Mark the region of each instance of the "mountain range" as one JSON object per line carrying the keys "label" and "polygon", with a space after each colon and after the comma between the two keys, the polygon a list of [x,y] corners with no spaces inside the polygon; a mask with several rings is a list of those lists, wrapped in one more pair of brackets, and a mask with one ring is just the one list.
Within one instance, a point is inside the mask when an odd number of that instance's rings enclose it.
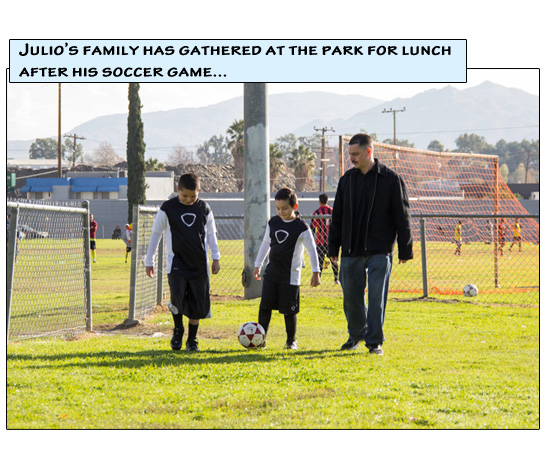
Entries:
{"label": "mountain range", "polygon": [[[425,91],[410,98],[397,98],[388,102],[373,98],[357,95],[343,95],[321,92],[271,94],[268,101],[270,142],[290,132],[298,136],[310,136],[315,133],[314,127],[332,127],[334,131],[327,134],[332,136],[353,134],[362,130],[371,133],[375,133],[380,141],[393,138],[394,114],[383,114],[383,109],[404,110],[395,114],[397,138],[402,140],[406,139],[417,148],[426,148],[431,141],[438,140],[448,149],[455,149],[455,138],[464,133],[482,135],[493,146],[501,138],[508,142],[539,138],[539,97],[515,88],[508,88],[487,81],[477,86],[461,90],[449,86]],[[234,120],[243,118],[243,97],[238,97],[212,105],[196,108],[183,108],[143,114],[146,148],[146,157],[153,157],[163,162],[174,146],[181,145],[190,150],[194,150],[213,135],[223,135]],[[97,148],[101,142],[108,142],[121,156],[125,155],[127,114],[113,114],[95,118],[69,130],[67,134],[75,133],[87,139],[80,141],[87,154]],[[33,141],[8,141],[7,152],[9,157],[21,158],[21,150],[27,150]],[[19,150],[18,156],[10,156],[10,150]]]}

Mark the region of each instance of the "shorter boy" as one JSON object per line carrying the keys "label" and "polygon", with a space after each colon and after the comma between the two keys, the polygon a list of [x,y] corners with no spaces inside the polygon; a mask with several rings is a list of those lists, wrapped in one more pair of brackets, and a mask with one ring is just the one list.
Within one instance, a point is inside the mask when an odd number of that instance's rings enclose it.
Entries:
{"label": "shorter boy", "polygon": [[286,349],[294,350],[298,348],[296,339],[297,315],[299,311],[299,291],[304,249],[307,249],[312,269],[311,287],[320,285],[320,271],[318,258],[312,233],[307,224],[299,218],[296,210],[298,205],[296,194],[286,187],[276,192],[275,203],[277,214],[269,220],[255,263],[254,276],[256,280],[260,280],[261,267],[269,252],[269,262],[266,268],[264,276],[258,321],[267,334],[273,310],[278,310],[284,317],[287,336]]}
{"label": "shorter boy", "polygon": [[178,195],[162,204],[154,222],[145,262],[147,275],[152,277],[154,273],[153,260],[162,235],[166,230],[166,263],[171,296],[169,307],[173,315],[174,327],[171,343],[172,350],[181,350],[184,332],[183,316],[188,317],[188,337],[185,348],[189,351],[198,351],[198,342],[196,338],[200,319],[211,318],[208,255],[209,249],[212,260],[211,270],[214,275],[220,271],[220,258],[214,216],[209,205],[198,198],[200,185],[197,175],[188,173],[181,176],[177,186]]}

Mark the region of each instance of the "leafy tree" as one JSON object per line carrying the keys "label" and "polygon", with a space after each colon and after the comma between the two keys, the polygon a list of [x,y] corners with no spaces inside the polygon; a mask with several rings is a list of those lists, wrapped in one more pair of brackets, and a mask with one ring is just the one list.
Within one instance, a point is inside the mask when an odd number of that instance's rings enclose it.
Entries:
{"label": "leafy tree", "polygon": [[520,163],[517,167],[515,171],[509,176],[509,181],[513,183],[523,183],[525,179],[526,175],[525,167],[523,163]]}
{"label": "leafy tree", "polygon": [[76,150],[75,147],[75,143],[74,139],[66,138],[62,146],[66,149],[66,160],[72,163],[73,159],[73,154],[74,156],[75,163],[77,162],[82,163],[84,160],[84,154],[82,144],[78,143],[76,145]]}
{"label": "leafy tree", "polygon": [[94,151],[93,156],[89,158],[94,165],[101,166],[111,166],[119,163],[123,161],[123,158],[118,155],[115,151],[112,146],[109,142],[100,142],[98,149]]}
{"label": "leafy tree", "polygon": [[238,120],[236,118],[226,132],[227,133],[228,145],[233,157],[235,177],[236,177],[238,189],[242,191],[244,184],[244,119]]}
{"label": "leafy tree", "polygon": [[168,155],[167,164],[178,166],[177,165],[191,164],[195,162],[195,158],[193,153],[185,148],[185,147],[179,144],[174,146],[170,154]]}
{"label": "leafy tree", "polygon": [[[58,140],[51,138],[45,138],[43,139],[36,139],[34,143],[31,144],[29,151],[29,159],[58,159]],[[62,159],[66,159],[65,158],[66,147],[62,146]]]}
{"label": "leafy tree", "polygon": [[270,190],[273,191],[275,183],[281,171],[285,165],[283,161],[283,152],[279,147],[277,143],[269,144],[270,156],[269,160],[270,174]]}
{"label": "leafy tree", "polygon": [[[406,139],[402,140],[400,139],[396,139],[395,145],[399,146],[408,147],[414,148],[414,143],[408,143],[410,142]],[[384,143],[394,145],[394,141],[392,137],[391,139],[386,139],[382,142]]]}
{"label": "leafy tree", "polygon": [[500,173],[504,181],[504,182],[508,182],[509,174],[509,169],[507,165],[508,164],[504,164],[500,166]]}
{"label": "leafy tree", "polygon": [[144,156],[145,152],[144,131],[143,123],[141,117],[141,110],[142,106],[139,94],[139,83],[129,83],[128,99],[129,103],[128,125],[127,148],[128,176],[128,220],[131,224],[134,205],[144,205],[146,200],[145,193],[146,188],[145,181],[145,165]]}
{"label": "leafy tree", "polygon": [[491,154],[493,150],[491,145],[487,143],[485,137],[479,136],[475,134],[470,134],[470,136],[466,133],[461,135],[454,141],[457,146],[456,152],[466,153],[487,154]]}
{"label": "leafy tree", "polygon": [[284,161],[288,161],[289,156],[292,150],[297,147],[298,141],[296,137],[292,132],[288,134],[277,138],[275,142],[281,152],[282,152]]}
{"label": "leafy tree", "polygon": [[309,147],[301,143],[298,147],[291,150],[289,158],[289,166],[293,168],[296,179],[296,191],[303,191],[308,182],[311,178],[315,164],[316,157]]}
{"label": "leafy tree", "polygon": [[429,150],[441,152],[445,151],[444,145],[439,141],[437,140],[433,140],[428,144],[427,149]]}
{"label": "leafy tree", "polygon": [[217,136],[213,135],[206,141],[202,145],[198,147],[197,152],[199,159],[202,164],[214,164],[223,165],[231,163],[231,154],[228,145],[227,138],[221,135]]}
{"label": "leafy tree", "polygon": [[145,162],[145,170],[148,171],[165,171],[165,166],[164,164],[160,162],[155,158],[149,157]]}

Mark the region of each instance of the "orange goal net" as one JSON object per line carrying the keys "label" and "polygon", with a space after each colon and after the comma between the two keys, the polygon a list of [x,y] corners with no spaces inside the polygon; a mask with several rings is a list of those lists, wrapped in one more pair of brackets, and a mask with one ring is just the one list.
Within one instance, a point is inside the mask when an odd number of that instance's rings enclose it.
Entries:
{"label": "orange goal net", "polygon": [[[496,215],[525,216],[530,215],[510,190],[500,173],[497,156],[491,155],[431,151],[374,142],[374,156],[387,166],[402,176],[406,184],[410,201],[411,215],[476,215],[491,216]],[[491,232],[497,233],[498,219],[481,218],[465,219],[468,230],[467,239],[471,241],[486,242]],[[458,218],[443,217],[436,222],[432,220],[426,230],[426,240],[431,241],[447,241],[450,233],[454,233]],[[539,244],[539,223],[532,218],[520,218],[522,240]],[[349,137],[342,136],[340,140],[341,170],[342,174],[352,167],[347,150]],[[512,240],[515,217],[503,218],[508,241]]]}

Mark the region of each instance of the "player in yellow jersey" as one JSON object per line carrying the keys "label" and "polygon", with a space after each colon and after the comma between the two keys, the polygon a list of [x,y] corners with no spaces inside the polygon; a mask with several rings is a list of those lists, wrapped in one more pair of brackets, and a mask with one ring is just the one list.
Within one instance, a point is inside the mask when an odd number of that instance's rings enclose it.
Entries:
{"label": "player in yellow jersey", "polygon": [[455,236],[454,238],[456,245],[455,255],[460,256],[461,254],[461,247],[462,243],[461,232],[462,223],[459,219],[458,223],[455,228]]}
{"label": "player in yellow jersey", "polygon": [[512,226],[513,240],[509,250],[512,251],[512,247],[517,243],[518,244],[519,252],[521,252],[522,251],[521,246],[522,237],[521,236],[521,226],[519,222],[519,218],[516,218],[514,225]]}

